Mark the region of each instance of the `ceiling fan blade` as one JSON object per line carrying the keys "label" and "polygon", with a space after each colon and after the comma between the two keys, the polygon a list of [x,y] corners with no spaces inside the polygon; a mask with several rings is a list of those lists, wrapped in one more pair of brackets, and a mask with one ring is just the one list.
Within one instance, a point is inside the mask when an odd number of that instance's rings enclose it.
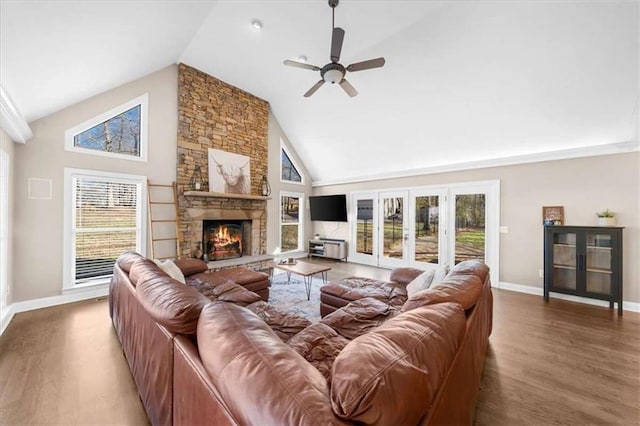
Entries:
{"label": "ceiling fan blade", "polygon": [[360,71],[375,68],[381,67],[385,64],[385,60],[382,56],[381,58],[372,59],[352,64],[345,68],[349,72]]}
{"label": "ceiling fan blade", "polygon": [[325,82],[323,79],[321,79],[308,90],[304,95],[304,97],[309,97],[315,93]]}
{"label": "ceiling fan blade", "polygon": [[321,68],[314,65],[298,62],[290,60],[286,60],[283,62],[285,66],[286,65],[299,68],[308,69],[314,71],[319,71]]}
{"label": "ceiling fan blade", "polygon": [[341,27],[337,27],[333,29],[331,45],[331,52],[330,57],[332,62],[336,63],[339,61],[342,47],[345,34],[345,32]]}
{"label": "ceiling fan blade", "polygon": [[358,94],[357,90],[345,79],[342,79],[339,84],[342,88],[350,97],[354,97]]}

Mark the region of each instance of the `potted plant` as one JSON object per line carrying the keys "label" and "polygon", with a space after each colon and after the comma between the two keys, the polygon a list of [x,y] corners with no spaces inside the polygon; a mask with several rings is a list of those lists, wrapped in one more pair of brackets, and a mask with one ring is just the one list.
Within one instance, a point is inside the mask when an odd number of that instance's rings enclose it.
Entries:
{"label": "potted plant", "polygon": [[608,209],[604,210],[596,213],[596,214],[598,218],[598,225],[601,226],[615,226],[616,224],[615,214]]}

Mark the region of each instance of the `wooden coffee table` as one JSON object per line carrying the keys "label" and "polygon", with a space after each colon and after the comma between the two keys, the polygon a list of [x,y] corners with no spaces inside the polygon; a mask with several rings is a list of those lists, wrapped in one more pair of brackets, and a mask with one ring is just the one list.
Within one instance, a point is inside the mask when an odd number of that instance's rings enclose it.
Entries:
{"label": "wooden coffee table", "polygon": [[287,263],[281,263],[277,261],[273,261],[273,268],[284,270],[287,274],[288,282],[290,282],[291,274],[302,275],[304,282],[307,296],[307,300],[310,300],[311,285],[313,276],[317,274],[322,274],[323,283],[326,284],[327,280],[327,273],[331,268],[327,266],[305,262],[298,260],[294,264]]}

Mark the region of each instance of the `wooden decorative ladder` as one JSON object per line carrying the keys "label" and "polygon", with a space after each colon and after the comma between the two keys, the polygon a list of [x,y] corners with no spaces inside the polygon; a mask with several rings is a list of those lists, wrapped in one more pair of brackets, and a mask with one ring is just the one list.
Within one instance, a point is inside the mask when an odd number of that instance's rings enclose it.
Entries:
{"label": "wooden decorative ladder", "polygon": [[[171,184],[153,184],[147,180],[147,190],[148,210],[149,228],[151,239],[151,257],[155,259],[178,259],[180,252],[179,226],[177,198],[177,186],[175,182]],[[175,241],[175,254],[171,255],[171,245],[166,244],[167,241]],[[174,224],[175,235],[172,236],[167,225]],[[158,248],[164,249],[164,252],[156,257]]]}

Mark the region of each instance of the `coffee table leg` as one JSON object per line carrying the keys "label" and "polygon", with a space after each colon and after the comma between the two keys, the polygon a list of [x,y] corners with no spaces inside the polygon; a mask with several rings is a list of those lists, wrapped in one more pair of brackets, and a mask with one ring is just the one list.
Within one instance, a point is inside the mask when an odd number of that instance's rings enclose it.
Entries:
{"label": "coffee table leg", "polygon": [[288,284],[290,283],[291,272],[287,271]]}
{"label": "coffee table leg", "polygon": [[327,282],[327,271],[323,271],[322,274],[323,284],[326,284]]}
{"label": "coffee table leg", "polygon": [[304,276],[304,282],[308,301],[310,300],[310,296],[312,280],[313,276],[311,275],[307,276]]}

